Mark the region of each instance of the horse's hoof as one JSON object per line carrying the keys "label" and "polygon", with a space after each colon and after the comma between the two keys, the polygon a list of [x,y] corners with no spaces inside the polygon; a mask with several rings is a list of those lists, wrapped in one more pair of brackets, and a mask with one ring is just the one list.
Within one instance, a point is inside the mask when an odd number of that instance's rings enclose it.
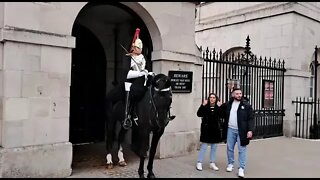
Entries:
{"label": "horse's hoof", "polygon": [[120,161],[119,164],[119,166],[123,166],[121,167],[126,166],[127,166],[127,163],[124,161]]}
{"label": "horse's hoof", "polygon": [[113,169],[113,167],[114,167],[112,163],[108,164],[107,163],[106,169]]}
{"label": "horse's hoof", "polygon": [[150,173],[146,176],[149,178],[156,178],[154,174],[152,173]]}
{"label": "horse's hoof", "polygon": [[139,174],[139,178],[145,178],[144,175],[145,174],[141,174],[140,176]]}

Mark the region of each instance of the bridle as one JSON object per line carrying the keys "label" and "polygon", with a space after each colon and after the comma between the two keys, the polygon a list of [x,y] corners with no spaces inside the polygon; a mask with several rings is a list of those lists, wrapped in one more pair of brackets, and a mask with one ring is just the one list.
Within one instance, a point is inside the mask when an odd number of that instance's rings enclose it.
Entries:
{"label": "bridle", "polygon": [[[149,90],[150,95],[150,99],[152,106],[154,109],[156,114],[155,117],[155,121],[157,126],[160,127],[159,122],[159,114],[156,106],[154,102],[154,98],[153,96],[152,89]],[[153,90],[157,92],[170,92],[171,94],[171,87],[166,88],[162,89],[156,88],[158,87],[153,87]],[[156,82],[157,83],[163,78],[159,78]],[[153,123],[151,122],[150,122],[151,124]]]}

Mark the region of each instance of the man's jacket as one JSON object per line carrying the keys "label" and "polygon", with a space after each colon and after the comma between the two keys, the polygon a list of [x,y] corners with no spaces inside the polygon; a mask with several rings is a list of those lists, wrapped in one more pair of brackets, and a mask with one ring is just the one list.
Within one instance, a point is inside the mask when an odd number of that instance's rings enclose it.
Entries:
{"label": "man's jacket", "polygon": [[[240,138],[240,142],[241,146],[244,146],[249,144],[250,140],[251,139],[247,138],[247,134],[248,130],[253,132],[254,128],[254,119],[252,106],[246,100],[242,99],[239,105],[237,112],[237,121],[239,134]],[[232,104],[234,100],[233,99],[221,105],[221,109],[224,115],[223,132],[223,139],[227,139],[227,132],[229,120],[230,113],[232,105]]]}

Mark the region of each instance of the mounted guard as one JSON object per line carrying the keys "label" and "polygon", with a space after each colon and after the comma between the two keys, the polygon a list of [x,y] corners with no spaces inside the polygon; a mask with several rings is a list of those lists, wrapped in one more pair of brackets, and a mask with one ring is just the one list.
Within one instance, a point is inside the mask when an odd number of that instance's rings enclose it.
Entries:
{"label": "mounted guard", "polygon": [[[135,32],[134,37],[131,44],[130,52],[125,55],[131,56],[130,69],[127,74],[127,78],[125,84],[125,101],[126,105],[125,110],[125,118],[122,126],[126,129],[130,128],[132,125],[132,118],[137,126],[138,117],[135,111],[136,104],[143,96],[147,90],[147,86],[148,77],[151,78],[155,76],[155,73],[149,71],[145,69],[146,63],[145,57],[142,53],[143,44],[141,39],[139,38],[140,30],[138,27]],[[168,118],[172,121],[176,116],[170,116],[170,111]]]}

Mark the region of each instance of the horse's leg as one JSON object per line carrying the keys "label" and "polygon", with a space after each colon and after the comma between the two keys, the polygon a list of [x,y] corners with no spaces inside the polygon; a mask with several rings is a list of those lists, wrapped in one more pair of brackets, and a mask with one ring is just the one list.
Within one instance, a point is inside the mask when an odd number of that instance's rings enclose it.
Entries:
{"label": "horse's leg", "polygon": [[153,135],[150,149],[148,165],[147,164],[148,173],[147,177],[150,178],[155,178],[155,176],[153,172],[153,164],[156,151],[158,143],[160,139],[160,138],[164,132],[164,128],[162,129],[161,130],[157,132],[153,132]]}
{"label": "horse's leg", "polygon": [[119,104],[117,103],[114,108],[109,104],[108,109],[109,110],[107,115],[108,120],[107,127],[107,146],[106,144],[107,154],[106,158],[107,164],[107,169],[111,169],[113,168],[112,155],[112,150],[116,147],[118,151],[119,146],[118,142],[119,140],[119,136],[121,129],[121,124],[119,121],[119,117],[116,115],[112,115],[111,113],[116,111],[119,107]]}
{"label": "horse's leg", "polygon": [[142,155],[140,155],[140,160],[138,172],[140,178],[145,178],[144,175],[144,165],[145,157]]}
{"label": "horse's leg", "polygon": [[113,167],[112,157],[111,153],[108,153],[106,156],[106,161],[107,167],[105,168],[109,169],[112,169]]}
{"label": "horse's leg", "polygon": [[144,178],[144,162],[147,155],[146,154],[148,150],[149,142],[149,135],[150,135],[149,131],[140,126],[142,125],[140,123],[139,130],[139,135],[140,141],[139,148],[139,152],[140,162],[138,172],[140,178]]}
{"label": "horse's leg", "polygon": [[113,130],[108,129],[107,135],[106,146],[106,153],[107,151],[106,159],[107,169],[111,169],[113,168],[112,155],[111,155],[113,144],[113,133],[111,131]]}
{"label": "horse's leg", "polygon": [[124,158],[123,153],[123,149],[120,143],[120,147],[118,151],[119,165],[122,166],[126,166],[127,164]]}
{"label": "horse's leg", "polygon": [[114,136],[113,131],[114,124],[114,120],[112,116],[110,111],[112,110],[112,105],[109,103],[107,103],[106,106],[107,117],[107,121],[105,126],[106,132],[106,159],[107,169],[112,169],[113,167],[112,157],[111,153],[113,145],[113,140]]}

